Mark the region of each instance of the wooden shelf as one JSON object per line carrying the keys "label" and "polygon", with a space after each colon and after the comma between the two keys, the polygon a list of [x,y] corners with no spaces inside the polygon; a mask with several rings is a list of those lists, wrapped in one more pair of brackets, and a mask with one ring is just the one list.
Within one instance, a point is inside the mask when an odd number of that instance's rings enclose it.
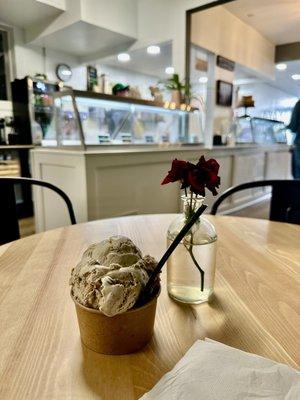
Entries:
{"label": "wooden shelf", "polygon": [[13,150],[17,150],[21,149],[19,150],[26,149],[31,149],[35,147],[34,145],[23,145],[19,144],[21,145],[0,145],[0,150],[8,150],[6,151]]}
{"label": "wooden shelf", "polygon": [[68,91],[70,90],[63,91],[59,92],[56,92],[55,96],[60,97],[64,95],[70,94],[72,91],[75,97],[81,97],[109,101],[125,103],[131,105],[138,105],[154,107],[166,111],[170,111],[172,112],[177,111],[186,112],[186,113],[195,111],[198,108],[191,108],[191,111],[182,110],[179,108],[172,109],[164,107],[165,102],[161,103],[157,103],[153,101],[149,100],[139,99],[127,97],[122,97],[118,96],[99,93],[94,92],[90,91],[82,91],[78,90]]}

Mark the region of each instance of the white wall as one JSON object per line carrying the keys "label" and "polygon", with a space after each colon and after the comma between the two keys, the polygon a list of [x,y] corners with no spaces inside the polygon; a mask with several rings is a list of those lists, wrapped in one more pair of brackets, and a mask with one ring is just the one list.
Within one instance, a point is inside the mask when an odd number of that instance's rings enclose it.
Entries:
{"label": "white wall", "polygon": [[39,23],[32,24],[26,28],[26,41],[28,42],[32,41],[38,37],[42,37],[62,29],[71,25],[79,20],[81,16],[81,0],[65,0],[65,12],[63,12],[55,18],[43,19],[39,21]]}
{"label": "white wall", "polygon": [[[122,15],[122,10],[121,3],[125,5],[124,1],[130,3],[126,4],[131,7],[137,2],[137,29],[139,39],[134,47],[139,48],[151,43],[162,42],[169,40],[173,40],[173,64],[177,72],[184,76],[185,64],[185,14],[186,10],[210,2],[212,0],[137,0],[118,0],[120,3],[120,15]],[[16,78],[22,78],[26,75],[34,75],[38,72],[46,73],[49,80],[56,80],[55,72],[55,68],[58,63],[67,63],[73,68],[73,75],[72,80],[68,83],[78,89],[84,89],[86,84],[85,67],[82,67],[77,57],[64,53],[46,48],[46,58],[43,57],[43,51],[41,47],[25,44],[25,34],[23,30],[19,28],[14,28],[14,34],[16,70]],[[123,80],[133,85],[140,85],[143,93],[150,84],[156,83],[153,77],[147,77],[147,83],[143,82],[143,77],[139,74],[128,72]],[[114,80],[116,76],[117,70],[112,70],[109,72]],[[126,74],[121,69],[121,75],[119,81]],[[86,0],[86,4],[91,3],[97,0]],[[66,2],[70,5],[70,0]]]}
{"label": "white wall", "polygon": [[81,15],[83,20],[85,21],[122,34],[135,38],[137,35],[137,0],[81,0]]}
{"label": "white wall", "polygon": [[133,87],[138,86],[142,96],[142,98],[147,99],[151,99],[151,95],[149,90],[149,86],[157,84],[159,78],[152,76],[138,73],[119,68],[113,68],[115,67],[97,65],[98,73],[102,73],[107,74],[110,80],[113,84],[120,82],[126,84],[128,84]]}
{"label": "white wall", "polygon": [[[55,72],[57,64],[62,63],[66,63],[72,68],[73,74],[72,79],[66,83],[77,90],[86,90],[86,65],[81,64],[77,57],[51,49],[46,49],[44,58],[42,47],[28,45],[24,44],[24,30],[17,28],[14,29],[15,43],[16,71],[16,78],[22,78],[27,75],[33,76],[37,73],[45,73],[50,81],[58,81]],[[149,75],[145,75],[119,68],[115,68],[99,64],[95,64],[99,74],[106,73],[112,82],[120,82],[134,86],[139,86],[142,96],[146,98],[151,98],[148,88],[149,86],[157,83],[157,78]]]}
{"label": "white wall", "polygon": [[[123,0],[117,0],[115,13],[120,17],[124,12],[125,4],[133,12],[135,2],[137,1],[137,27],[133,23],[131,34],[136,28],[137,32],[138,40],[132,48],[140,48],[152,43],[158,43],[165,42],[169,40],[173,41],[173,65],[176,71],[184,77],[185,67],[185,14],[186,10],[211,2],[211,0]],[[36,46],[25,45],[25,38],[24,31],[19,28],[15,28],[15,54],[17,70],[17,77],[22,77],[27,74],[33,75],[37,72],[44,72],[48,73],[50,80],[53,75],[53,70],[52,66],[57,62],[67,62],[71,67],[75,67],[79,65],[77,58],[69,55],[51,50],[47,50],[46,71],[41,48]],[[84,5],[92,4],[94,7],[99,0],[87,0],[80,5],[85,9],[84,14],[92,21],[92,15],[88,13]],[[97,6],[95,9],[94,18],[100,18]],[[117,16],[115,21],[111,20],[112,25],[118,24]],[[57,20],[63,19],[61,15]],[[72,81],[75,81],[76,73]],[[70,0],[66,2],[70,4]]]}
{"label": "white wall", "polygon": [[38,2],[46,4],[57,8],[63,10],[65,10],[66,6],[66,1],[64,0],[37,0]]}
{"label": "white wall", "polygon": [[185,72],[185,47],[186,11],[193,8],[212,2],[212,0],[138,0],[138,41],[132,48],[139,48],[144,47],[149,44],[158,43],[169,41],[173,41],[173,65],[176,71],[184,78]]}
{"label": "white wall", "polygon": [[83,21],[111,31],[119,33],[129,37],[136,38],[137,32],[137,0],[65,0],[65,12],[61,13],[58,17],[39,21],[40,22],[26,28],[26,38],[31,41],[35,39],[40,40],[44,36],[53,33],[69,26],[76,22]]}
{"label": "white wall", "polygon": [[57,80],[55,73],[55,68],[58,63],[66,63],[75,68],[79,63],[78,59],[74,56],[70,55],[50,49],[46,49],[46,57],[44,57],[42,47],[25,44],[25,34],[23,29],[18,28],[14,28],[14,46],[16,69],[16,77],[20,79],[27,75],[33,76],[37,73],[46,73],[49,80]]}
{"label": "white wall", "polygon": [[9,101],[0,101],[0,118],[3,118],[7,116],[12,116],[12,103]]}
{"label": "white wall", "polygon": [[275,57],[275,45],[268,40],[250,25],[235,16],[222,6],[218,6],[196,13],[194,13],[192,17],[191,38],[193,43],[198,46],[229,59],[258,72],[266,76],[274,79],[275,75],[274,61]]}
{"label": "white wall", "polygon": [[[149,86],[157,84],[158,78],[153,76],[142,74],[124,69],[107,66],[108,65],[94,64],[97,69],[99,78],[101,74],[106,74],[108,80],[112,85],[120,82],[121,83],[130,85],[131,87],[138,86],[139,89],[143,98],[147,99],[151,99],[151,95],[149,90]],[[74,89],[82,90],[86,90],[86,65],[80,65],[73,69],[73,79],[72,85]],[[69,85],[71,81],[66,83]],[[49,76],[53,76],[50,73]]]}
{"label": "white wall", "polygon": [[[136,32],[138,39],[133,48],[140,48],[152,43],[157,43],[169,41],[173,41],[173,64],[177,72],[183,76],[185,69],[185,14],[186,10],[211,2],[211,0],[118,0],[111,2],[105,0],[62,0],[46,0],[45,3],[52,3],[62,7],[65,2],[72,12],[64,13],[57,17],[48,28],[45,28],[43,33],[50,32],[73,22],[81,12],[85,17],[87,21],[94,22],[100,19],[106,24],[107,28],[116,29],[119,25],[119,31],[130,32],[133,37]],[[44,72],[45,68],[41,48],[37,46],[25,45],[25,35],[23,30],[19,28],[15,28],[15,54],[17,70],[17,77],[22,77],[27,74],[33,74],[37,72]],[[68,62],[71,66],[75,66],[79,63],[76,58],[63,53],[48,51],[48,61],[52,58],[61,62]],[[103,13],[103,5],[105,5],[105,9],[110,11],[112,15],[109,19],[107,13]],[[124,16],[129,9],[131,18],[124,20]],[[41,27],[31,27],[34,32],[38,31]],[[123,20],[123,26],[120,25],[120,19]],[[92,14],[89,7],[96,12]],[[49,66],[45,69],[51,69]]]}

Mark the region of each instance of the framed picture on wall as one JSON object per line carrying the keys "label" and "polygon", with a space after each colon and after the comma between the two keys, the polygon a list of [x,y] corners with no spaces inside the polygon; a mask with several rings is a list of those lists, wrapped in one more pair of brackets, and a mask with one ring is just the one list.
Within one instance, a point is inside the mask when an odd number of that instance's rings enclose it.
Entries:
{"label": "framed picture on wall", "polygon": [[233,98],[233,84],[229,82],[218,80],[217,83],[216,103],[218,105],[224,106],[231,107]]}
{"label": "framed picture on wall", "polygon": [[87,90],[89,91],[93,91],[94,86],[96,86],[98,85],[98,81],[97,70],[95,67],[91,66],[87,66]]}

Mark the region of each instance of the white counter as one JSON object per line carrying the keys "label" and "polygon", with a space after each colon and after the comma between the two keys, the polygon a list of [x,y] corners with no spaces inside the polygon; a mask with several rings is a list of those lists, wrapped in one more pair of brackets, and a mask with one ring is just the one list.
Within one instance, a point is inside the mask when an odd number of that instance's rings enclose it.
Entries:
{"label": "white counter", "polygon": [[[158,147],[150,146],[141,147],[137,146],[104,146],[82,150],[39,148],[31,150],[33,178],[47,181],[56,185],[65,191],[70,197],[74,207],[76,216],[78,222],[124,215],[151,213],[174,213],[180,210],[180,193],[178,184],[172,184],[161,186],[160,183],[170,168],[171,161],[175,158],[196,162],[203,153],[206,158],[216,158],[221,166],[220,172],[221,178],[221,192],[234,185],[244,182],[263,179],[284,179],[290,177],[290,158],[289,147],[285,145],[271,145],[267,146],[247,145],[232,147],[226,147],[220,146],[209,149],[199,146],[171,146],[163,145]],[[34,190],[36,230],[41,231],[69,224],[68,214],[61,199],[55,194],[43,189],[38,188]],[[244,207],[266,195],[264,189],[255,189],[235,195],[223,205],[223,211]],[[214,202],[213,196],[207,195],[207,201],[210,206]]]}

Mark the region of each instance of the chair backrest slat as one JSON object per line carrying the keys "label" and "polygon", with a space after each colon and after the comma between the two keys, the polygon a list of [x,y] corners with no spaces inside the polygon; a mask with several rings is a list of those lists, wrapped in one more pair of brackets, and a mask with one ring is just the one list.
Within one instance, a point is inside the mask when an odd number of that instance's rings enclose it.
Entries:
{"label": "chair backrest slat", "polygon": [[17,239],[20,238],[19,226],[18,222],[17,213],[16,201],[15,197],[14,186],[8,183],[4,183],[6,184],[1,185],[0,196],[0,244],[4,244]]}
{"label": "chair backrest slat", "polygon": [[4,244],[17,239],[20,237],[18,221],[14,188],[15,183],[30,186],[35,185],[48,188],[57,193],[65,202],[67,206],[71,222],[71,224],[76,224],[76,220],[74,210],[70,198],[59,188],[47,182],[37,180],[29,178],[17,177],[0,177],[0,226],[0,244]]}
{"label": "chair backrest slat", "polygon": [[[270,208],[270,220],[284,222],[289,222],[291,223],[300,224],[300,181],[275,181],[272,187],[272,194]],[[292,184],[289,182],[295,182]]]}
{"label": "chair backrest slat", "polygon": [[230,188],[220,195],[213,205],[210,214],[215,215],[221,203],[227,198],[233,194],[240,191],[252,188],[270,186],[272,189],[270,211],[269,219],[274,221],[285,222],[300,224],[300,180],[265,180],[263,181],[249,182]]}

